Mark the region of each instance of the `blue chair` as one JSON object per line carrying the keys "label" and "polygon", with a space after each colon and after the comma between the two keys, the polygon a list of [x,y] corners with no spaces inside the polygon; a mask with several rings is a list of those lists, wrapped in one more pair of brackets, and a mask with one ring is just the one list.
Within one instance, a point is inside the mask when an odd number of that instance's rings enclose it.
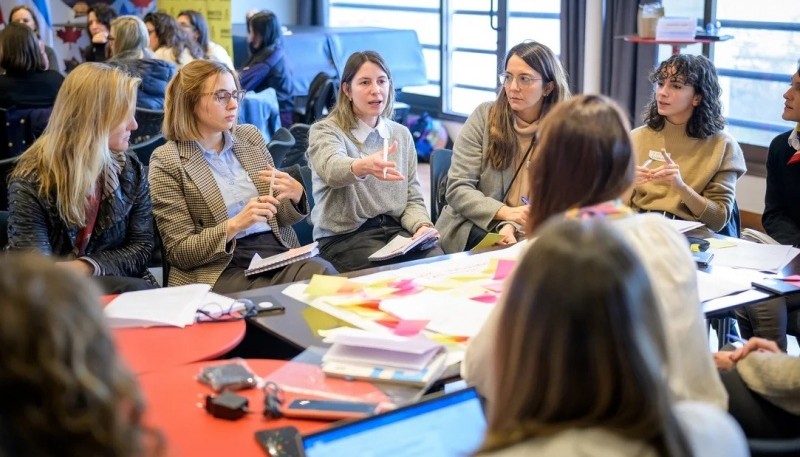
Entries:
{"label": "blue chair", "polygon": [[741,222],[740,211],[738,205],[738,203],[734,200],[730,219],[726,225],[719,231],[717,232],[718,234],[732,237],[736,238],[740,238],[741,234]]}
{"label": "blue chair", "polygon": [[[295,164],[289,167],[285,167],[281,170],[290,174],[295,179],[302,183],[308,200],[309,211],[313,208],[315,203],[313,198],[312,189],[312,179],[310,167]],[[297,235],[300,245],[306,245],[313,242],[313,225],[309,217],[296,223],[292,226]]]}
{"label": "blue chair", "polygon": [[437,149],[432,152],[430,158],[430,192],[431,190],[430,202],[431,220],[434,224],[437,220],[441,211],[447,203],[446,201],[447,179],[448,172],[452,161],[452,150],[448,149]]}
{"label": "blue chair", "polygon": [[145,166],[149,166],[150,157],[156,148],[166,143],[165,138],[160,134],[156,134],[156,135],[141,143],[131,145],[129,149],[136,154],[141,163]]}

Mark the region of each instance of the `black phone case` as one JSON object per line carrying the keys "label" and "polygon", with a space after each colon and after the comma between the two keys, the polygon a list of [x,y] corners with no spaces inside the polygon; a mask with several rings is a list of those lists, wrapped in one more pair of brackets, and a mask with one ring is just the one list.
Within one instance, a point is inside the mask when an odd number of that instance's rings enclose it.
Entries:
{"label": "black phone case", "polygon": [[283,427],[257,431],[254,436],[269,457],[303,457],[304,453],[302,449],[302,438],[297,428],[293,426],[285,426]]}

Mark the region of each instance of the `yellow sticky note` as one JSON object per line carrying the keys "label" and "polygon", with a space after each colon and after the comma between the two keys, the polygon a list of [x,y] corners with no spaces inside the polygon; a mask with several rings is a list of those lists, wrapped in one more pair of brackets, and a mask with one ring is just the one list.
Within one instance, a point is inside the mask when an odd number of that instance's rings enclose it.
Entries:
{"label": "yellow sticky note", "polygon": [[483,280],[491,278],[491,274],[467,274],[463,275],[455,275],[450,277],[451,280],[456,281],[463,282],[467,282]]}
{"label": "yellow sticky note", "polygon": [[345,307],[358,306],[367,303],[377,302],[375,300],[356,295],[357,296],[334,296],[321,299],[326,303],[332,306],[341,307]]}
{"label": "yellow sticky note", "polygon": [[371,298],[380,298],[388,296],[393,294],[399,290],[399,289],[391,287],[365,287],[363,291],[364,296]]}
{"label": "yellow sticky note", "polygon": [[436,290],[448,290],[462,287],[463,283],[449,279],[445,279],[445,280],[434,282],[424,284],[424,287],[429,289]]}
{"label": "yellow sticky note", "polygon": [[718,249],[722,248],[737,247],[736,243],[724,239],[710,238],[704,239],[710,243],[710,248]]}
{"label": "yellow sticky note", "polygon": [[304,293],[313,297],[336,294],[348,281],[347,277],[322,275],[314,274]]}
{"label": "yellow sticky note", "polygon": [[348,310],[364,318],[369,319],[379,319],[384,318],[388,315],[383,311],[366,308],[355,306],[357,307],[348,308]]}
{"label": "yellow sticky note", "polygon": [[471,249],[473,251],[488,248],[493,246],[502,240],[504,236],[498,233],[489,232],[478,244]]}

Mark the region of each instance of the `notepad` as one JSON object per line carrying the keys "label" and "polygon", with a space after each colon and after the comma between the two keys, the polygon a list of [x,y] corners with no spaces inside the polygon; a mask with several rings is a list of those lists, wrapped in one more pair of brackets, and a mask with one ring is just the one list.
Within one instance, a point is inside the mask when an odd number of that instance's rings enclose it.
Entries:
{"label": "notepad", "polygon": [[123,293],[110,302],[104,311],[109,323],[112,328],[167,326],[185,327],[194,323],[196,310],[208,302],[210,286],[206,284],[192,284],[182,286],[161,288]]}
{"label": "notepad", "polygon": [[418,247],[420,247],[438,238],[439,234],[436,230],[430,230],[415,239],[399,235],[394,238],[382,248],[368,257],[369,261],[380,261],[403,255]]}
{"label": "notepad", "polygon": [[266,258],[262,258],[256,253],[251,261],[249,268],[245,271],[245,275],[249,276],[282,267],[298,261],[310,258],[318,255],[318,242],[313,242],[311,244],[291,249],[283,253],[271,256]]}

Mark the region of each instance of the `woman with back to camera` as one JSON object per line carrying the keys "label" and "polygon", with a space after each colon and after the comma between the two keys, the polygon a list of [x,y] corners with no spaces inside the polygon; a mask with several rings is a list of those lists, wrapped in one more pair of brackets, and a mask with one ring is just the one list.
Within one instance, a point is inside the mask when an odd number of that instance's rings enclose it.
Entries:
{"label": "woman with back to camera", "polygon": [[111,50],[112,56],[107,63],[119,67],[131,74],[139,77],[142,81],[138,90],[137,107],[154,110],[163,110],[166,87],[176,70],[175,65],[163,60],[154,58],[154,54],[148,47],[148,36],[147,29],[143,21],[137,17],[125,15],[112,20],[110,31]]}
{"label": "woman with back to camera", "polygon": [[91,41],[84,54],[85,61],[92,62],[105,62],[111,55],[109,39],[111,23],[118,15],[114,9],[105,3],[96,3],[89,8],[87,18],[87,27]]}
{"label": "woman with back to camera", "polygon": [[291,70],[283,46],[281,25],[279,20],[273,12],[265,10],[254,14],[247,19],[248,31],[248,43],[251,55],[245,63],[240,74],[244,89],[259,92],[271,87],[275,90],[280,110],[281,124],[287,128],[293,124],[292,118],[294,106],[294,89]]}
{"label": "woman with back to camera", "polygon": [[[526,232],[532,234],[550,217],[564,213],[576,218],[605,218],[611,221],[632,249],[638,254],[653,285],[666,343],[666,371],[669,384],[675,399],[710,402],[722,408],[727,408],[727,395],[716,371],[709,349],[708,338],[697,290],[696,269],[684,237],[659,215],[649,214],[638,215],[622,203],[634,182],[635,167],[627,117],[614,102],[603,96],[576,96],[553,109],[541,126],[537,154],[532,165],[530,213]],[[493,354],[493,337],[498,332],[495,313],[491,314],[481,331],[470,343],[462,369],[462,376],[482,390],[492,388],[486,367]],[[576,283],[586,280],[585,276],[572,275]],[[509,302],[498,305],[497,310],[516,304]],[[535,251],[537,244],[534,240],[530,249]]]}
{"label": "woman with back to camera", "polygon": [[10,249],[31,250],[60,258],[59,265],[93,277],[108,294],[156,287],[157,283],[146,267],[154,244],[152,209],[148,185],[143,166],[133,153],[128,152],[130,133],[138,127],[134,115],[136,92],[140,80],[103,63],[83,63],[67,76],[55,102],[49,122],[44,132],[29,149],[21,155],[9,179],[9,211],[8,232]]}
{"label": "woman with back to camera", "polygon": [[178,15],[177,20],[180,25],[198,45],[204,53],[205,59],[215,60],[224,64],[229,68],[233,70],[233,62],[225,49],[218,44],[210,40],[210,33],[208,24],[205,18],[200,12],[193,10],[183,10]]}
{"label": "woman with back to camera", "polygon": [[63,64],[58,57],[53,49],[42,41],[38,20],[31,8],[23,4],[13,7],[9,15],[9,23],[21,23],[32,29],[37,37],[39,49],[42,54],[45,69],[50,69],[63,74]]}
{"label": "woman with back to camera", "polygon": [[161,435],[142,424],[144,406],[135,378],[121,362],[99,302],[100,291],[82,275],[64,269],[43,257],[32,254],[11,253],[0,257],[0,342],[4,349],[0,354],[0,384],[6,392],[0,405],[0,455],[6,456],[119,457],[144,457],[164,454]]}
{"label": "woman with back to camera", "polygon": [[[386,262],[372,262],[367,258],[399,235],[416,238],[433,229],[425,207],[417,174],[417,159],[413,139],[407,127],[392,121],[394,89],[388,67],[380,55],[373,51],[352,53],[344,67],[338,100],[328,117],[312,125],[310,130],[308,155],[311,168],[315,206],[312,211],[313,236],[320,244],[320,255],[331,262],[339,271],[352,271],[379,265]],[[441,249],[426,241],[419,249],[385,261],[391,263],[441,255]]]}
{"label": "woman with back to camera", "polygon": [[749,456],[743,432],[721,408],[697,401],[673,401],[663,368],[667,356],[663,327],[645,268],[620,234],[605,220],[555,220],[538,230],[534,246],[523,254],[505,293],[506,302],[497,319],[497,330],[492,345],[497,355],[489,364],[492,387],[487,392],[488,432],[480,455],[503,456],[551,456],[580,455],[645,457],[666,456]]}
{"label": "woman with back to camera", "polygon": [[634,130],[631,134],[636,154],[637,172],[635,188],[630,200],[631,206],[641,212],[658,212],[669,218],[703,222],[710,230],[738,238],[738,233],[728,224],[732,217],[736,182],[746,171],[743,153],[735,139],[723,131],[725,120],[722,114],[721,89],[714,64],[704,56],[681,54],[672,56],[660,64],[650,77],[650,81],[657,85],[654,95],[644,114],[645,125]]}
{"label": "woman with back to camera", "polygon": [[159,12],[150,12],[143,18],[148,31],[150,48],[154,53],[156,58],[175,64],[178,69],[190,62],[197,59],[202,59],[204,54],[197,43],[183,29],[174,18],[165,13]]}
{"label": "woman with back to camera", "polygon": [[470,250],[491,231],[504,235],[500,244],[514,244],[522,235],[527,215],[527,205],[525,201],[529,196],[529,164],[535,153],[535,135],[541,121],[554,105],[570,96],[566,74],[554,53],[543,44],[528,40],[513,47],[506,56],[505,71],[500,76],[501,85],[496,101],[483,103],[471,114],[454,145],[452,162],[448,175],[446,199],[447,203],[435,225],[442,236],[442,248],[448,253]]}
{"label": "woman with back to camera", "polygon": [[254,125],[236,125],[238,106],[244,95],[234,72],[221,63],[208,60],[197,60],[178,71],[168,87],[163,132],[168,142],[156,150],[151,158],[149,175],[154,213],[170,267],[169,285],[200,283],[210,284],[219,294],[308,279],[315,274],[336,274],[329,263],[317,257],[298,261],[281,268],[250,276],[244,275],[255,253],[264,258],[298,247],[297,237],[291,225],[303,219],[308,213],[308,201],[302,185],[286,173],[276,170],[262,135]]}
{"label": "woman with back to camera", "polygon": [[53,70],[46,70],[46,66],[39,50],[38,41],[33,31],[27,26],[17,23],[10,23],[0,34],[0,67],[4,68],[6,73],[0,76],[0,107],[4,108],[15,107],[19,108],[52,106],[65,77]]}

